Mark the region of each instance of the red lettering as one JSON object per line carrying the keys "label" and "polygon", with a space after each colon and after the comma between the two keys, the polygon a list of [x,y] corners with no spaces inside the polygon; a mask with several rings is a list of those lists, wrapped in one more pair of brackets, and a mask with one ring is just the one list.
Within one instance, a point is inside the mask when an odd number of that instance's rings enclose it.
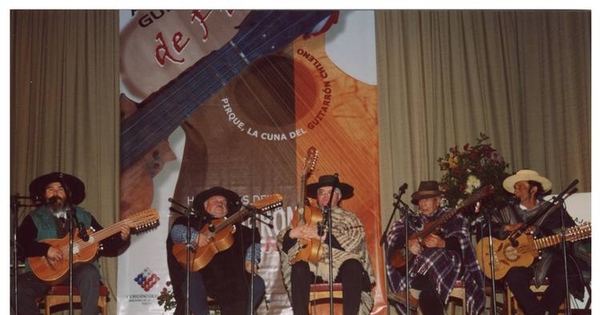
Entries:
{"label": "red lettering", "polygon": [[202,38],[203,42],[207,41],[209,35],[208,30],[208,28],[206,24],[206,21],[212,12],[212,10],[209,10],[206,15],[203,16],[199,10],[193,10],[192,12],[192,16],[191,23],[194,23],[194,20],[198,20],[204,32],[204,34]]}
{"label": "red lettering", "polygon": [[[171,50],[164,40],[162,32],[159,32],[155,39],[158,43],[155,49],[155,58],[160,65],[163,67],[167,60],[169,60],[175,63],[183,63],[185,59],[183,58],[179,59],[175,58],[171,52]],[[180,32],[176,32],[173,36],[171,42],[172,46],[176,53],[180,54],[189,42],[189,38],[184,40],[183,34]],[[182,44],[182,39],[184,41]]]}

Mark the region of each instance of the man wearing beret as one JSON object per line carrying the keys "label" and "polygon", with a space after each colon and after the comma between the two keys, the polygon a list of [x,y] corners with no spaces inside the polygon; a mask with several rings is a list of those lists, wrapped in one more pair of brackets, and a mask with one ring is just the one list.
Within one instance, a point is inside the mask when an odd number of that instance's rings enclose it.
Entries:
{"label": "man wearing beret", "polygon": [[[254,289],[253,299],[254,303],[252,307],[256,309],[261,302],[265,293],[265,282],[257,273],[261,255],[260,246],[261,237],[257,228],[252,229],[239,223],[234,224],[233,242],[231,246],[216,253],[204,267],[196,271],[190,270],[189,301],[190,311],[195,315],[209,315],[207,300],[208,295],[215,299],[223,315],[239,315],[250,314],[250,289],[252,280]],[[201,232],[205,226],[216,226],[222,220],[235,214],[241,207],[240,197],[237,193],[222,187],[216,186],[201,192],[195,196],[192,206],[196,213],[190,217],[190,233],[189,238],[197,249],[209,245],[213,242],[222,242],[218,239],[212,240]],[[184,314],[187,293],[186,276],[186,268],[178,262],[173,253],[173,245],[177,243],[186,243],[188,234],[186,216],[181,216],[173,222],[167,242],[167,261],[177,306],[174,314]],[[251,260],[254,256],[254,265]]]}
{"label": "man wearing beret", "polygon": [[[527,233],[533,233],[536,237],[540,237],[558,234],[562,226],[561,215],[564,219],[565,227],[570,227],[576,225],[574,221],[561,205],[556,205],[549,207],[550,203],[541,197],[552,189],[552,182],[534,170],[524,169],[505,179],[503,185],[505,190],[514,194],[509,201],[509,205],[493,215],[492,233],[495,238],[506,239],[513,231],[522,228],[524,224],[528,224]],[[530,266],[513,266],[507,273],[504,278],[515,297],[519,305],[527,315],[557,314],[559,307],[565,300],[566,293],[564,261],[559,245],[542,250],[540,259]],[[570,292],[580,299],[583,299],[583,283],[580,276],[575,271],[584,268],[589,271],[589,265],[575,258],[573,242],[568,244]],[[544,281],[546,277],[550,282],[540,301],[530,289],[531,279],[539,287]]]}
{"label": "man wearing beret", "polygon": [[[32,181],[29,187],[31,198],[39,206],[24,219],[17,231],[17,242],[20,246],[20,256],[27,257],[44,257],[49,264],[61,262],[69,259],[68,253],[64,253],[57,244],[51,245],[42,241],[46,240],[66,238],[70,231],[69,226],[79,228],[83,224],[83,230],[93,229],[98,232],[102,227],[90,212],[79,206],[85,197],[85,185],[81,180],[74,176],[60,172],[54,172],[39,177]],[[86,262],[75,262],[73,269],[73,285],[79,289],[83,315],[97,315],[99,312],[97,304],[101,278],[96,259]],[[26,272],[19,276],[17,292],[18,314],[39,314],[36,299],[44,296],[50,287],[50,284],[40,279],[33,273],[28,259],[25,264]],[[128,225],[123,225],[116,234],[100,242],[100,254],[109,255],[114,255],[119,249],[128,244],[130,231]],[[69,284],[69,277],[65,277],[60,283]]]}

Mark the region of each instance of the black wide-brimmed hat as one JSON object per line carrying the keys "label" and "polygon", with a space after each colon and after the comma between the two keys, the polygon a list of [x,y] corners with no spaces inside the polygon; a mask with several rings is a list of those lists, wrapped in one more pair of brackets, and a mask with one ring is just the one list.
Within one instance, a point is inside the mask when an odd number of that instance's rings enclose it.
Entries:
{"label": "black wide-brimmed hat", "polygon": [[33,180],[29,185],[30,197],[36,203],[44,201],[46,188],[50,183],[56,182],[60,182],[63,186],[71,203],[77,205],[81,203],[85,198],[86,195],[85,190],[85,186],[83,182],[75,176],[60,172],[55,172],[43,175]]}
{"label": "black wide-brimmed hat", "polygon": [[443,192],[439,190],[439,185],[437,181],[421,181],[418,190],[414,192],[411,196],[411,202],[418,206],[419,200],[439,196],[443,194]]}
{"label": "black wide-brimmed hat", "polygon": [[222,187],[216,186],[209,189],[203,191],[199,193],[194,197],[193,206],[196,211],[201,212],[205,212],[204,203],[205,201],[214,196],[222,196],[226,198],[228,203],[229,215],[230,215],[238,211],[241,207],[240,197],[237,193]]}
{"label": "black wide-brimmed hat", "polygon": [[306,189],[306,193],[308,197],[317,199],[317,193],[319,188],[327,186],[334,186],[340,189],[342,195],[342,199],[348,199],[353,196],[354,188],[350,185],[346,183],[340,182],[337,176],[333,175],[324,175],[320,176],[318,182],[307,185]]}

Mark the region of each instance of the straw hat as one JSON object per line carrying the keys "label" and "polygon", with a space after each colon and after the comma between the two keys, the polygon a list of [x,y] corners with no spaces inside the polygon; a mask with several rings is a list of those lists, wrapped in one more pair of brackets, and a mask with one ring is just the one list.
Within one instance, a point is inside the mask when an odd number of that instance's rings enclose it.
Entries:
{"label": "straw hat", "polygon": [[540,176],[538,172],[528,169],[524,169],[519,171],[515,174],[508,177],[503,181],[503,188],[507,191],[512,193],[514,190],[514,184],[520,181],[535,181],[541,183],[542,187],[544,193],[548,192],[552,188],[552,184],[550,180],[544,177]]}

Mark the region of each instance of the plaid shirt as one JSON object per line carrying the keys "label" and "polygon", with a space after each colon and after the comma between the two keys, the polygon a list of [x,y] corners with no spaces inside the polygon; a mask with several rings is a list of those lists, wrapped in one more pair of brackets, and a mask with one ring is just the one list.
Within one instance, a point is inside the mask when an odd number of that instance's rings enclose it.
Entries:
{"label": "plaid shirt", "polygon": [[[441,248],[430,248],[424,247],[421,255],[416,256],[409,267],[409,279],[413,279],[418,275],[426,275],[433,279],[438,294],[442,301],[447,302],[450,293],[456,281],[462,278],[467,296],[467,311],[471,314],[478,314],[484,309],[485,305],[484,277],[476,258],[475,252],[470,239],[470,235],[467,222],[462,215],[458,214],[445,223],[437,234],[444,239],[454,237],[458,239],[460,246],[460,252]],[[404,219],[394,222],[387,238],[388,248],[386,268],[392,290],[396,292],[407,289],[406,278],[401,271],[392,265],[390,259],[394,251],[405,247],[405,228]],[[429,223],[434,221],[449,209],[439,207],[432,216],[428,217],[421,214],[417,217],[409,217],[408,236],[420,231]],[[405,314],[406,308],[398,307],[400,313]]]}

